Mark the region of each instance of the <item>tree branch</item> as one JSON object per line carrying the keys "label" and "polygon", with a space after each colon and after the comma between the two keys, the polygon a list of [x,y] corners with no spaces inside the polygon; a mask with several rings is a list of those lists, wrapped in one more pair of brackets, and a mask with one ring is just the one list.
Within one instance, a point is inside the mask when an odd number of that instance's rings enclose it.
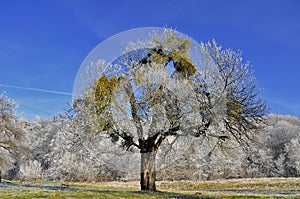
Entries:
{"label": "tree branch", "polygon": [[138,139],[143,139],[143,130],[140,117],[138,116],[137,112],[138,110],[136,100],[134,94],[133,89],[127,77],[121,76],[118,81],[120,85],[124,88],[126,93],[129,98],[129,100],[131,107],[131,111],[132,117],[137,126],[137,129]]}

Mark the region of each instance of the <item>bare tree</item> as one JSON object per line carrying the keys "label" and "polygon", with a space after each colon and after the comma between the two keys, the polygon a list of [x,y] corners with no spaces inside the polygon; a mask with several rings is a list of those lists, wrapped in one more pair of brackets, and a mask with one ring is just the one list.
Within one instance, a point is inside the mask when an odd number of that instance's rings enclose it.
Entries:
{"label": "bare tree", "polygon": [[[151,40],[128,45],[133,49],[115,61],[91,86],[85,93],[83,102],[89,111],[87,118],[93,121],[94,132],[106,134],[111,137],[113,143],[119,144],[126,150],[138,149],[141,155],[140,179],[141,185],[141,190],[156,191],[155,181],[156,177],[155,166],[157,152],[161,145],[169,139],[191,136],[196,138],[204,137],[214,140],[215,144],[221,144],[229,146],[233,144],[240,144],[246,148],[250,146],[258,132],[263,126],[265,113],[267,109],[266,104],[259,97],[259,93],[255,86],[254,76],[248,64],[243,64],[240,52],[235,52],[229,49],[223,51],[215,41],[202,45],[199,54],[199,63],[195,63],[191,57],[191,47],[192,41],[188,38],[183,38],[174,31],[167,30],[161,35],[154,35]],[[98,67],[103,68],[103,62],[98,62]],[[136,48],[137,44],[141,46]]]}

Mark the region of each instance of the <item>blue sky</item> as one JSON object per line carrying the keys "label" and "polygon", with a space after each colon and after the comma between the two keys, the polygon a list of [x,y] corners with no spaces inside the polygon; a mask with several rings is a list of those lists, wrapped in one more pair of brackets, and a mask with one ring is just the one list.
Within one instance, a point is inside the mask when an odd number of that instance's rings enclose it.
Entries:
{"label": "blue sky", "polygon": [[[37,114],[47,118],[57,112],[61,112],[67,109],[67,102],[71,102],[71,95],[36,91],[34,88],[72,93],[74,80],[81,63],[91,50],[102,41],[115,34],[133,28],[152,26],[173,28],[192,37],[197,41],[204,42],[214,39],[225,48],[242,49],[245,62],[250,61],[254,67],[258,86],[263,89],[263,96],[269,104],[271,109],[270,113],[288,114],[300,117],[300,61],[300,1],[296,0],[217,0],[186,0],[182,1],[144,0],[119,1],[113,0],[106,1],[92,0],[0,0],[0,94],[4,91],[19,104],[17,114],[31,119]],[[30,88],[32,90],[25,90],[4,86],[7,85]]]}

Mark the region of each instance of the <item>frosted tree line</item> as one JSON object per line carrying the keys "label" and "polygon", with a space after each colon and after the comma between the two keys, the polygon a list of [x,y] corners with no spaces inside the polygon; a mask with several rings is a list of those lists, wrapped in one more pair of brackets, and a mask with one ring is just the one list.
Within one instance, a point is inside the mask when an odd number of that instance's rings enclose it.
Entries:
{"label": "frosted tree line", "polygon": [[[124,151],[112,144],[108,138],[97,136],[86,136],[85,132],[88,127],[77,125],[84,124],[84,117],[72,121],[67,113],[56,115],[50,120],[36,117],[36,121],[30,122],[25,119],[18,119],[14,114],[16,104],[4,94],[0,95],[1,103],[1,141],[0,149],[2,178],[9,179],[19,179],[34,180],[43,178],[43,180],[78,181],[101,181],[114,180],[127,181],[139,179],[139,154],[132,151]],[[268,127],[260,133],[258,145],[254,145],[251,151],[245,151],[241,148],[223,148],[201,140],[186,138],[174,144],[167,144],[158,152],[157,169],[157,180],[207,180],[237,178],[276,177],[300,177],[300,119],[296,117],[283,115],[269,115],[267,119]],[[13,134],[9,129],[16,130]]]}

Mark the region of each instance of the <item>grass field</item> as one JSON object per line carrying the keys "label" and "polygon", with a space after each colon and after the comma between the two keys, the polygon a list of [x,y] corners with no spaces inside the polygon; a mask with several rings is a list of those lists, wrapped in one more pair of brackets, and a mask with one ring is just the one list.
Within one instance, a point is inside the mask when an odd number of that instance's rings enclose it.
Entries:
{"label": "grass field", "polygon": [[[84,198],[161,198],[242,198],[300,198],[300,178],[269,178],[271,179],[264,178],[262,179],[244,179],[222,180],[203,182],[192,182],[182,181],[170,182],[157,182],[157,187],[160,192],[151,193],[139,191],[139,182],[112,182],[90,183],[63,183],[68,187],[80,188],[75,191],[73,190],[49,190],[41,188],[26,188],[19,186],[0,188],[0,198],[5,199],[18,198],[22,199],[45,198],[63,198],[67,199]],[[62,184],[59,182],[44,182],[43,185],[50,185],[55,186]]]}

